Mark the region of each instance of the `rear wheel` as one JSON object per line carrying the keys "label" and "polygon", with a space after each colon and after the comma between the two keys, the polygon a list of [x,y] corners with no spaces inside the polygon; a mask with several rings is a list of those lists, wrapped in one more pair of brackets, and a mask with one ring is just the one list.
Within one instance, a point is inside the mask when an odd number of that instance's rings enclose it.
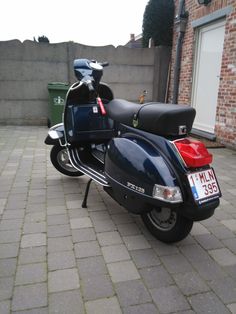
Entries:
{"label": "rear wheel", "polygon": [[83,173],[74,168],[71,164],[69,158],[68,153],[66,148],[61,146],[58,144],[52,147],[50,155],[50,158],[53,165],[58,171],[65,175],[70,176],[76,177],[77,176],[81,176],[84,174]]}
{"label": "rear wheel", "polygon": [[180,215],[176,212],[168,208],[162,207],[164,208],[160,208],[154,209],[147,213],[142,214],[142,219],[144,223],[150,232],[159,240],[166,243],[170,243],[177,242],[183,239],[188,235],[191,230],[193,225],[193,221],[186,218]]}

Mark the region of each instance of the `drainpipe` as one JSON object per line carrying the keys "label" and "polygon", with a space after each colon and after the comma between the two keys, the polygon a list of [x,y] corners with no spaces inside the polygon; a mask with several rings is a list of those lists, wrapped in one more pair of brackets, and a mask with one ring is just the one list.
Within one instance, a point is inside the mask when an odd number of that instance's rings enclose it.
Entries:
{"label": "drainpipe", "polygon": [[184,37],[186,31],[186,27],[188,19],[188,11],[185,10],[185,0],[180,0],[179,4],[178,13],[175,19],[176,19],[175,23],[177,26],[178,36],[176,50],[176,54],[174,70],[174,78],[173,95],[172,104],[177,104],[178,103],[179,85],[180,72],[181,64],[182,48]]}

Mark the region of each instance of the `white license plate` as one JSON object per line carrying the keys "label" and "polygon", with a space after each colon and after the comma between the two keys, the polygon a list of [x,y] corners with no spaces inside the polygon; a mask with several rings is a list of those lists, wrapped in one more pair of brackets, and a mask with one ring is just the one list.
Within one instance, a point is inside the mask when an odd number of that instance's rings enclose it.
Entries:
{"label": "white license plate", "polygon": [[221,193],[216,179],[215,174],[212,168],[202,171],[198,172],[194,172],[187,175],[190,186],[195,200],[196,201],[200,204],[201,204],[210,200],[212,200],[221,196]]}

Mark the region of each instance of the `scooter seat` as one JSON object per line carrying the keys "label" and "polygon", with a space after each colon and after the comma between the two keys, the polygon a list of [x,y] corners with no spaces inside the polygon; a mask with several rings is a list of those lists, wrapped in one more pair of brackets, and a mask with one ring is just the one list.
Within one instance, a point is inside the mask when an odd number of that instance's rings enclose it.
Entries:
{"label": "scooter seat", "polygon": [[190,132],[192,127],[193,122],[195,117],[195,109],[187,105],[182,105],[159,103],[153,102],[147,103],[142,105],[124,100],[119,99],[115,99],[106,104],[106,109],[109,117],[116,121],[126,125],[130,126],[155,134],[167,136],[176,136],[186,134]]}

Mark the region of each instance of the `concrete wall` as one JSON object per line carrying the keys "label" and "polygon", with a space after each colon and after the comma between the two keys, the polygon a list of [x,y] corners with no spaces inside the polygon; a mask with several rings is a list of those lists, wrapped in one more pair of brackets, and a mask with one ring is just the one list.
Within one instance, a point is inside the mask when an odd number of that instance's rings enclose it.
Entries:
{"label": "concrete wall", "polygon": [[[147,49],[134,49],[123,47],[114,48],[113,46],[97,47],[91,47],[78,44],[72,42],[55,44],[40,43],[29,41],[22,43],[17,40],[0,42],[0,124],[31,124],[35,125],[46,124],[48,113],[48,95],[47,84],[50,82],[61,82],[72,83],[76,81],[73,71],[73,60],[77,58],[82,58],[95,59],[99,61],[108,61],[111,65],[104,69],[104,75],[102,80],[110,85],[114,92],[115,98],[123,98],[133,101],[137,101],[141,93],[145,88],[148,92],[146,101],[157,100],[162,100],[163,89],[161,93],[155,88],[158,84],[156,75],[154,75],[155,64],[158,64],[157,59],[159,60],[160,50],[155,48]],[[166,70],[163,71],[165,76]]]}

